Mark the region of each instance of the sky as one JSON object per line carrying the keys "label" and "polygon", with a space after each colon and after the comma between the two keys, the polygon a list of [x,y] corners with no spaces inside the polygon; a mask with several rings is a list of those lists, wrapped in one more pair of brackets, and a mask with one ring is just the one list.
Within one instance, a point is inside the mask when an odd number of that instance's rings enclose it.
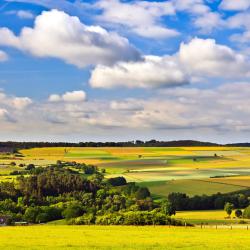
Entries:
{"label": "sky", "polygon": [[78,0],[0,0],[0,140],[37,141],[109,141],[148,140],[152,139],[167,140],[191,139],[224,143],[250,141],[250,0],[170,0],[166,1]]}

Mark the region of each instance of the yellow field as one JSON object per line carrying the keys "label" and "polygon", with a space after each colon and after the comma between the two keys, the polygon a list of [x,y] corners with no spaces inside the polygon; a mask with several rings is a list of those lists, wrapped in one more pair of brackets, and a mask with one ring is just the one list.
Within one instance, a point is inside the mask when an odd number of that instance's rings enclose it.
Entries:
{"label": "yellow field", "polygon": [[250,249],[250,230],[236,229],[217,229],[181,228],[170,228],[162,226],[152,227],[146,226],[142,227],[128,226],[40,226],[29,226],[25,227],[4,227],[0,228],[0,248],[9,250],[20,249],[97,249],[104,250],[139,249],[147,250],[160,249],[209,249]]}
{"label": "yellow field", "polygon": [[210,177],[209,182],[222,183],[233,185],[237,185],[241,186],[250,187],[250,176],[234,176],[232,177],[216,178],[211,178]]}
{"label": "yellow field", "polygon": [[183,211],[177,212],[177,214],[173,217],[177,218],[188,219],[199,219],[216,220],[222,220],[226,218],[224,217],[228,217],[227,216],[226,212],[222,210],[210,210],[206,211]]}
{"label": "yellow field", "polygon": [[221,210],[208,210],[206,211],[181,211],[177,212],[175,216],[172,216],[176,219],[184,220],[193,224],[199,224],[218,225],[222,225],[229,224],[229,225],[233,224],[239,226],[240,226],[240,222],[244,220],[244,223],[249,224],[250,224],[250,220],[248,219],[236,218],[235,215],[234,211],[232,212],[231,217],[229,219],[225,211]]}

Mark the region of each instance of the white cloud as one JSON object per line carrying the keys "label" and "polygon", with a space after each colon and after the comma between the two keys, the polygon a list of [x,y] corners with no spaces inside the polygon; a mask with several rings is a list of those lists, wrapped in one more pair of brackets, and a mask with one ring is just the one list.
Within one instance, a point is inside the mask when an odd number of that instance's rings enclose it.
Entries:
{"label": "white cloud", "polygon": [[19,18],[24,19],[33,19],[35,17],[33,13],[29,11],[22,10],[18,10],[20,11],[16,11],[18,12],[16,13]]}
{"label": "white cloud", "polygon": [[21,19],[32,19],[36,16],[30,11],[24,10],[19,10],[17,11],[11,11],[5,12],[5,14],[10,15],[15,15]]}
{"label": "white cloud", "polygon": [[156,56],[145,56],[144,61],[134,62],[119,62],[112,67],[99,65],[92,72],[90,82],[91,87],[100,88],[126,87],[133,88],[154,88],[183,85],[201,77],[210,78],[214,77],[227,78],[233,77],[236,78],[245,78],[250,76],[250,61],[242,55],[237,53],[227,46],[216,44],[215,40],[211,39],[204,39],[194,38],[188,43],[182,43],[178,52],[173,56],[168,55],[160,57]]}
{"label": "white cloud", "polygon": [[0,92],[0,107],[3,106],[9,109],[22,110],[29,106],[29,105],[33,103],[33,102],[30,98],[26,97],[19,97],[7,95],[3,92]]}
{"label": "white cloud", "polygon": [[0,50],[0,62],[3,62],[8,60],[8,56],[5,52]]}
{"label": "white cloud", "polygon": [[201,32],[206,33],[210,33],[216,28],[222,27],[225,23],[223,19],[221,17],[219,13],[215,12],[208,12],[204,14],[195,18],[194,21],[194,25],[199,28],[200,28]]}
{"label": "white cloud", "polygon": [[50,95],[49,100],[51,102],[62,102],[60,101],[69,102],[81,102],[86,100],[86,93],[83,91],[74,91],[70,92],[67,92],[61,96],[56,94]]}
{"label": "white cloud", "polygon": [[139,52],[132,46],[126,38],[122,37],[115,33],[109,32],[99,26],[87,26],[80,22],[79,18],[70,16],[63,12],[56,10],[49,11],[44,11],[41,15],[36,17],[35,21],[34,28],[24,27],[19,36],[15,36],[13,32],[6,28],[0,28],[0,45],[11,46],[38,57],[52,57],[61,59],[70,64],[72,64],[82,68],[88,65],[94,65],[99,63],[104,64],[111,64],[117,61],[124,60],[136,60],[140,58]]}
{"label": "white cloud", "polygon": [[26,97],[14,97],[11,101],[11,102],[16,109],[20,109],[21,110],[25,108],[31,104],[32,104],[32,100],[30,98]]}
{"label": "white cloud", "polygon": [[116,0],[99,0],[95,6],[95,7],[102,10],[101,14],[97,16],[97,20],[104,22],[109,23],[115,24],[127,27],[133,32],[143,37],[152,38],[166,38],[178,36],[179,32],[173,29],[168,28],[160,22],[161,17],[169,15],[175,15],[175,10],[173,4],[169,1],[158,2],[140,1],[127,2],[127,3]]}
{"label": "white cloud", "polygon": [[243,28],[250,29],[250,12],[241,12],[243,13],[239,13],[227,19],[227,23],[229,28]]}
{"label": "white cloud", "polygon": [[184,0],[186,1],[180,0],[172,0],[172,1],[174,5],[176,10],[178,11],[187,12],[196,15],[201,15],[205,14],[210,11],[210,9],[209,7],[205,5],[203,0]]}
{"label": "white cloud", "polygon": [[144,61],[136,62],[120,62],[115,65],[111,67],[105,66],[98,66],[93,70],[91,75],[90,82],[91,86],[97,88],[129,87],[130,88],[152,88],[173,86],[186,84],[188,80],[185,75],[180,69],[178,63],[174,59],[169,56],[160,57],[154,56],[146,56]]}
{"label": "white cloud", "polygon": [[189,74],[194,75],[210,77],[220,77],[224,78],[233,77],[245,77],[249,76],[250,70],[250,62],[242,55],[237,53],[227,46],[223,45],[216,44],[215,40],[211,39],[203,39],[195,38],[186,44],[182,43],[180,47],[179,53],[179,57],[180,63]]}
{"label": "white cloud", "polygon": [[248,11],[240,13],[239,13],[227,19],[227,26],[232,29],[236,29],[241,30],[234,34],[230,36],[231,41],[243,44],[247,44],[250,43],[250,39],[249,41],[250,35],[250,12]]}
{"label": "white cloud", "polygon": [[138,101],[139,102],[135,102],[134,99],[128,99],[124,101],[111,101],[110,106],[110,107],[112,110],[127,111],[132,111],[141,110],[143,109],[143,105]]}
{"label": "white cloud", "polygon": [[6,109],[0,108],[0,121],[9,122],[15,122],[15,120],[14,120]]}
{"label": "white cloud", "polygon": [[223,0],[220,5],[220,8],[224,10],[235,11],[243,11],[248,9],[249,7],[250,9],[250,1],[248,0]]}

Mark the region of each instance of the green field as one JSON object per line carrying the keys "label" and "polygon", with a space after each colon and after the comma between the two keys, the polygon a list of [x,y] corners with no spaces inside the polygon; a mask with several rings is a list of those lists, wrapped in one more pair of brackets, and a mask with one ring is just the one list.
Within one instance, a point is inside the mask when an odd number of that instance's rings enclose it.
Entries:
{"label": "green field", "polygon": [[[26,165],[32,163],[38,166],[44,166],[54,163],[58,160],[65,161],[75,161],[81,163],[93,164],[106,169],[106,178],[124,176],[129,181],[136,182],[144,186],[148,186],[153,195],[165,197],[172,192],[181,192],[186,193],[191,196],[195,195],[210,194],[219,192],[224,193],[232,192],[248,188],[250,187],[250,148],[220,147],[138,147],[115,147],[93,148],[86,147],[80,148],[65,148],[61,147],[55,148],[37,148],[21,150],[22,157],[13,155],[0,155],[0,179],[5,180],[9,178],[9,173],[15,170],[24,170],[18,166],[21,163]],[[12,161],[16,162],[17,166],[11,166],[9,165]]]}
{"label": "green field", "polygon": [[58,226],[40,226],[18,227],[8,227],[0,228],[0,248],[8,250],[21,249],[88,249],[104,250],[137,249],[149,250],[160,249],[219,249],[250,249],[250,230],[236,229],[230,230],[229,228],[225,229],[211,229],[189,228],[169,228],[165,226],[150,227],[146,226],[142,227],[128,226]]}

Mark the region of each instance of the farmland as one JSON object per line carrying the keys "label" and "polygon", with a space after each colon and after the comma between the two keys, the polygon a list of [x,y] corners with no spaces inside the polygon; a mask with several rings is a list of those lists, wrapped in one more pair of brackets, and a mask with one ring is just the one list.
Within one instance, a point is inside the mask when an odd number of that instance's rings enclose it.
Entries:
{"label": "farmland", "polygon": [[[224,193],[245,189],[250,186],[250,148],[230,147],[128,147],[115,147],[91,148],[85,147],[81,148],[67,147],[69,148],[59,147],[55,148],[36,148],[21,150],[22,157],[13,155],[5,156],[0,156],[0,170],[1,178],[7,178],[6,175],[15,170],[20,170],[18,164],[28,164],[32,163],[39,166],[44,166],[54,163],[58,160],[65,161],[73,161],[81,163],[93,164],[106,169],[106,177],[124,176],[126,180],[136,182],[143,186],[149,187],[152,194],[164,197],[173,192],[184,192],[191,196],[194,195],[211,194],[219,192]],[[8,165],[14,161],[16,166]]]}
{"label": "farmland", "polygon": [[1,249],[21,249],[25,247],[27,249],[101,249],[106,250],[111,249],[115,250],[126,249],[176,249],[235,249],[249,249],[250,239],[250,231],[239,229],[219,229],[215,231],[215,229],[185,228],[170,228],[161,226],[151,227],[147,226],[143,227],[113,226],[51,226],[32,226],[28,227],[10,227],[0,228],[0,245]]}

